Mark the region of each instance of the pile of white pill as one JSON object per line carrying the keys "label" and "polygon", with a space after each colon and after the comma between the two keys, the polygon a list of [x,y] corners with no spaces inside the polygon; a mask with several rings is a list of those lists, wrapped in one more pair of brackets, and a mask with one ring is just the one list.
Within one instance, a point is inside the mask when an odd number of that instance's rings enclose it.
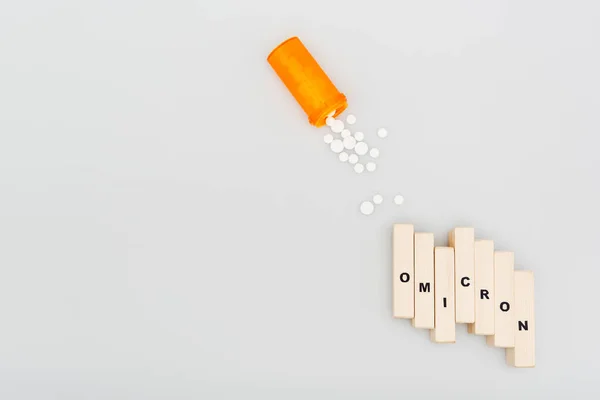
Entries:
{"label": "pile of white pill", "polygon": [[[360,131],[352,132],[348,126],[354,125],[357,120],[356,116],[351,114],[346,117],[346,123],[341,119],[336,119],[333,112],[326,118],[326,125],[330,128],[331,132],[324,135],[324,141],[329,147],[332,152],[338,155],[340,161],[349,163],[357,174],[361,174],[366,171],[373,172],[377,170],[377,163],[374,161],[379,157],[380,153],[379,148],[371,147],[365,140],[365,134]],[[380,128],[376,134],[381,138],[387,137],[387,130]]]}
{"label": "pile of white pill", "polygon": [[[378,194],[373,195],[372,199],[364,201],[360,204],[360,210],[362,214],[367,215],[371,215],[375,210],[375,206],[382,204],[384,200],[382,194],[376,193]],[[394,197],[394,203],[397,205],[402,205],[404,201],[404,197],[399,194]]]}
{"label": "pile of white pill", "polygon": [[[366,171],[371,173],[376,171],[378,166],[376,161],[380,155],[380,149],[371,146],[366,142],[364,133],[357,130],[354,133],[351,128],[357,121],[356,115],[348,114],[344,121],[343,119],[334,117],[335,112],[332,112],[326,119],[326,124],[331,131],[324,135],[324,141],[329,147],[332,152],[338,155],[339,161],[349,164],[357,174],[361,174]],[[364,201],[360,204],[360,212],[365,215],[370,215],[374,213],[376,206],[381,205],[384,201],[382,194],[375,194],[370,200]],[[384,140],[388,135],[387,129],[383,128],[379,128],[376,132],[377,137]],[[404,196],[397,194],[394,198],[394,204],[401,205],[404,203]]]}

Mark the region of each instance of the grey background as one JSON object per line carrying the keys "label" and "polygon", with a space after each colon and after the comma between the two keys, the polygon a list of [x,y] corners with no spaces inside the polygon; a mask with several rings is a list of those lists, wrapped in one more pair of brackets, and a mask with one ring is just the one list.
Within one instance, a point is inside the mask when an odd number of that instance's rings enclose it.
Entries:
{"label": "grey background", "polygon": [[[448,398],[537,399],[597,396],[598,325],[597,319],[599,191],[598,186],[600,7],[596,1],[251,1],[5,1],[0,2],[0,399],[215,399]],[[489,348],[460,325],[456,345],[436,345],[407,321],[391,319],[391,225],[401,221],[414,223],[417,230],[435,232],[437,244],[444,244],[447,231],[457,225],[475,226],[477,237],[494,239],[500,249],[515,250],[518,267],[536,271],[537,369],[519,371],[505,366],[503,350]],[[291,35],[299,35],[347,98],[368,141],[382,149],[378,172],[359,176],[336,159],[265,61],[271,49]],[[360,215],[357,205],[379,190],[386,200],[370,218]],[[396,192],[407,197],[402,208],[390,203]],[[391,135],[383,142],[373,134],[382,125]]]}

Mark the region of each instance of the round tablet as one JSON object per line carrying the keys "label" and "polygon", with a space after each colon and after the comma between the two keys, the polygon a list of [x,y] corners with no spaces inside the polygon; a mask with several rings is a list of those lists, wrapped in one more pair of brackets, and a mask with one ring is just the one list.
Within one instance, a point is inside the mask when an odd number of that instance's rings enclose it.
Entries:
{"label": "round tablet", "polygon": [[354,167],[355,172],[359,174],[363,173],[365,168],[363,165],[364,164],[357,163]]}
{"label": "round tablet", "polygon": [[333,152],[338,153],[342,152],[344,148],[342,141],[338,139],[336,139],[331,142],[330,147]]}
{"label": "round tablet", "polygon": [[355,139],[351,136],[346,138],[343,141],[344,147],[349,150],[353,149],[356,145],[357,144]]}
{"label": "round tablet", "polygon": [[374,204],[369,201],[365,201],[361,203],[360,208],[361,213],[365,215],[369,215],[373,213],[374,211]]}
{"label": "round tablet", "polygon": [[342,132],[344,128],[344,124],[343,121],[339,120],[335,120],[335,121],[331,127],[331,129],[334,133],[338,133]]}
{"label": "round tablet", "polygon": [[358,141],[363,141],[364,139],[364,133],[362,132],[357,132],[354,134],[354,138]]}
{"label": "round tablet", "polygon": [[369,153],[372,158],[378,158],[380,154],[379,149],[376,148],[372,148]]}
{"label": "round tablet", "polygon": [[368,151],[368,145],[364,142],[358,142],[357,144],[356,142],[355,150],[356,154],[361,155],[365,155]]}
{"label": "round tablet", "polygon": [[383,200],[383,196],[379,194],[377,194],[373,196],[373,203],[377,205],[382,204]]}
{"label": "round tablet", "polygon": [[384,138],[388,136],[388,131],[384,128],[379,128],[377,132],[377,134],[380,138]]}
{"label": "round tablet", "polygon": [[394,198],[394,202],[396,205],[400,205],[403,204],[404,200],[404,197],[401,195],[396,195]]}
{"label": "round tablet", "polygon": [[350,154],[348,160],[350,164],[356,164],[358,161],[358,156],[355,154]]}
{"label": "round tablet", "polygon": [[348,153],[344,152],[341,152],[339,155],[339,160],[342,162],[347,162],[349,158],[349,157]]}
{"label": "round tablet", "polygon": [[350,130],[346,129],[343,129],[341,133],[341,137],[343,138],[347,138],[351,136],[351,134]]}
{"label": "round tablet", "polygon": [[351,114],[347,116],[346,121],[347,123],[351,125],[355,123],[356,121],[356,117],[353,115]]}
{"label": "round tablet", "polygon": [[334,119],[331,115],[326,118],[326,124],[327,126],[332,127],[335,121],[335,117]]}
{"label": "round tablet", "polygon": [[326,144],[330,144],[334,139],[334,138],[332,134],[328,134],[324,135],[324,141]]}
{"label": "round tablet", "polygon": [[366,167],[367,171],[372,172],[374,172],[376,170],[377,166],[374,162],[368,162],[366,165]]}

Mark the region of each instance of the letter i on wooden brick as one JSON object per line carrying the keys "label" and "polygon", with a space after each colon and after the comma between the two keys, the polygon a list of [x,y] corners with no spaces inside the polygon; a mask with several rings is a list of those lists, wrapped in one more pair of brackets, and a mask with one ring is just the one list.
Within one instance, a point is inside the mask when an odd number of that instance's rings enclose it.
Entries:
{"label": "letter i on wooden brick", "polygon": [[411,324],[416,328],[434,329],[434,235],[431,233],[415,233],[414,238],[414,271],[415,293],[415,313]]}
{"label": "letter i on wooden brick", "polygon": [[506,349],[506,357],[508,364],[517,367],[526,368],[535,366],[535,327],[534,304],[534,276],[532,271],[514,271],[515,293],[515,300],[514,302],[516,326],[515,339],[515,347]]}
{"label": "letter i on wooden brick", "polygon": [[474,245],[475,261],[475,272],[474,276],[475,296],[475,322],[468,325],[468,332],[478,335],[493,335],[495,322],[494,281],[494,242],[491,240],[477,240]]}
{"label": "letter i on wooden brick", "polygon": [[506,251],[496,251],[494,254],[494,277],[495,281],[494,286],[495,308],[494,313],[495,317],[495,331],[493,335],[487,337],[487,343],[492,346],[504,348],[514,348],[515,340],[514,298],[514,253]]}
{"label": "letter i on wooden brick", "polygon": [[434,254],[434,277],[435,315],[435,327],[431,331],[431,340],[440,343],[453,343],[456,341],[455,320],[454,285],[454,249],[450,247],[435,247]]}
{"label": "letter i on wooden brick", "polygon": [[455,258],[455,289],[456,323],[475,323],[474,257],[474,229],[469,227],[457,227],[449,233],[449,246],[454,248]]}
{"label": "letter i on wooden brick", "polygon": [[393,230],[393,314],[395,318],[405,318],[410,319],[414,318],[414,228],[412,224],[395,224]]}

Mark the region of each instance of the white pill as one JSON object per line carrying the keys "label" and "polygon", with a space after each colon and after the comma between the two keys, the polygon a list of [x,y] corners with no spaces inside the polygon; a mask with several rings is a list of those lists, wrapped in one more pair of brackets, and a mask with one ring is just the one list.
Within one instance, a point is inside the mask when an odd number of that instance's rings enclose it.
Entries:
{"label": "white pill", "polygon": [[358,161],[358,156],[355,154],[350,154],[348,160],[350,164],[356,164]]}
{"label": "white pill", "polygon": [[335,114],[337,110],[333,110],[333,111],[329,113],[331,114],[328,114],[328,117],[333,117]]}
{"label": "white pill", "polygon": [[373,203],[378,205],[383,203],[383,196],[379,194],[377,194],[373,196]]}
{"label": "white pill", "polygon": [[363,164],[357,163],[354,167],[355,172],[359,174],[363,173],[365,168]]}
{"label": "white pill", "polygon": [[326,125],[330,127],[332,127],[336,120],[332,116],[328,116],[326,119]]}
{"label": "white pill", "polygon": [[364,142],[358,142],[356,145],[354,151],[355,149],[356,154],[360,155],[364,155],[367,154],[368,150],[368,145]]}
{"label": "white pill", "polygon": [[364,133],[362,132],[357,132],[354,134],[354,138],[358,141],[363,141],[364,139]]}
{"label": "white pill", "polygon": [[346,138],[343,141],[344,147],[349,150],[353,150],[356,145],[357,144],[355,139],[351,136]]}
{"label": "white pill", "polygon": [[330,147],[333,152],[338,153],[342,152],[344,148],[344,146],[341,140],[337,139],[336,139],[331,142]]}
{"label": "white pill", "polygon": [[374,204],[369,201],[365,201],[361,203],[360,208],[361,213],[365,215],[369,215],[373,213],[374,211]]}
{"label": "white pill", "polygon": [[343,121],[339,120],[335,120],[335,121],[331,127],[331,129],[334,133],[338,133],[342,132],[344,128],[344,124]]}
{"label": "white pill", "polygon": [[380,154],[379,149],[376,148],[372,148],[369,153],[372,158],[378,158]]}
{"label": "white pill", "polygon": [[348,115],[346,119],[347,123],[351,125],[355,123],[356,121],[356,117],[354,115],[350,114],[351,115]]}
{"label": "white pill", "polygon": [[330,144],[334,139],[334,138],[332,134],[328,134],[324,135],[324,141],[326,144]]}
{"label": "white pill", "polygon": [[366,165],[366,167],[367,171],[372,172],[374,172],[376,170],[377,166],[374,162],[368,162]]}
{"label": "white pill", "polygon": [[388,131],[384,128],[379,128],[377,132],[377,134],[380,138],[384,138],[388,136]]}
{"label": "white pill", "polygon": [[394,202],[396,205],[400,205],[403,204],[404,200],[404,197],[401,195],[396,195],[394,198]]}
{"label": "white pill", "polygon": [[350,130],[346,129],[344,129],[343,131],[342,129],[341,136],[343,138],[347,138],[351,136],[351,134]]}
{"label": "white pill", "polygon": [[342,162],[347,162],[349,158],[349,157],[348,153],[344,152],[343,152],[339,154],[339,160]]}

